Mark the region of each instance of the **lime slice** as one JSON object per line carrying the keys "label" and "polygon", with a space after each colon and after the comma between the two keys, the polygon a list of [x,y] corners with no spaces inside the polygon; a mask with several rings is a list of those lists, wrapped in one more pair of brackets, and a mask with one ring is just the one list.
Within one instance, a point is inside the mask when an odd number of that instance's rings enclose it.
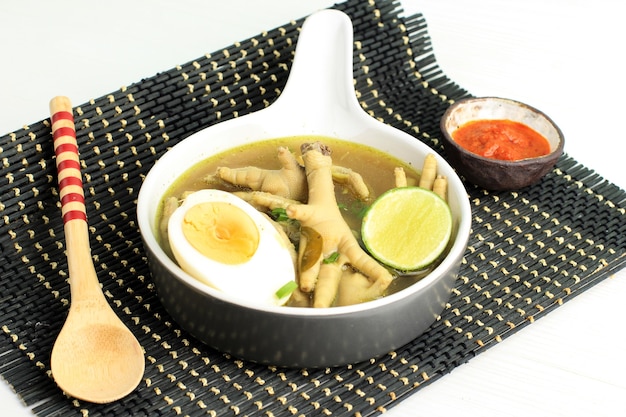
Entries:
{"label": "lime slice", "polygon": [[419,187],[401,187],[389,190],[378,197],[367,211],[362,223],[361,231],[363,243],[371,255],[379,261],[393,268],[403,271],[411,271],[425,268],[436,260],[445,249],[451,237],[452,231],[452,216],[448,205],[443,199],[433,192]]}

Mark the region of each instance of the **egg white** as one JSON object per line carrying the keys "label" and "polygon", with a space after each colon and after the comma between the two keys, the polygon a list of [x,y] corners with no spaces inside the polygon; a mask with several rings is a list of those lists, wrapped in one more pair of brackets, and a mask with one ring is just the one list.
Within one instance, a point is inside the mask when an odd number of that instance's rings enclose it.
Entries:
{"label": "egg white", "polygon": [[[285,301],[276,297],[276,291],[288,282],[295,280],[295,268],[291,252],[285,239],[267,217],[241,198],[222,190],[204,189],[188,195],[181,206],[176,209],[168,221],[168,236],[170,247],[179,266],[189,275],[210,286],[245,302],[278,305]],[[247,262],[235,265],[225,264],[206,257],[193,247],[183,233],[182,225],[186,212],[192,207],[203,202],[223,202],[240,208],[252,219],[259,232],[259,242],[257,250]]]}

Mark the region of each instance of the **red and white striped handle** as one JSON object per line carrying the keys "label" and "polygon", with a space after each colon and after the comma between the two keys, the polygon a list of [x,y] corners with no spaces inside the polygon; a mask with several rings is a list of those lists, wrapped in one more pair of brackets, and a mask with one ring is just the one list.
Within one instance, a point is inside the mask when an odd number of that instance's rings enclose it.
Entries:
{"label": "red and white striped handle", "polygon": [[63,221],[64,225],[73,220],[81,220],[86,222],[86,212],[83,186],[80,169],[79,153],[76,138],[76,133],[71,103],[67,97],[59,96],[53,98],[50,103],[50,110],[55,154]]}

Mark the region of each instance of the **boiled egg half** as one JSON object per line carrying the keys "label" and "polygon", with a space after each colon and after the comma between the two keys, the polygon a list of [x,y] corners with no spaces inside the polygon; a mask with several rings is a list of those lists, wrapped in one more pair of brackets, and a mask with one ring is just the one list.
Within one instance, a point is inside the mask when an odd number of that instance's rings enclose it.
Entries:
{"label": "boiled egg half", "polygon": [[266,216],[242,199],[228,192],[211,189],[205,189],[189,194],[171,216],[168,222],[168,237],[170,246],[176,260],[181,268],[191,276],[210,286],[245,302],[278,305],[285,301],[285,295],[277,294],[280,289],[295,281],[295,269],[292,249],[289,241]]}

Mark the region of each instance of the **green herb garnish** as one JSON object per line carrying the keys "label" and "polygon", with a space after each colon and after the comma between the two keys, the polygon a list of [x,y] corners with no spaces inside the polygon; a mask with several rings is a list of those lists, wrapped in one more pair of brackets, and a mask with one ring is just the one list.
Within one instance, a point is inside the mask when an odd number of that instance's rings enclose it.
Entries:
{"label": "green herb garnish", "polygon": [[271,210],[271,215],[274,220],[278,222],[291,220],[288,216],[286,212],[286,209],[282,208],[275,208]]}
{"label": "green herb garnish", "polygon": [[339,252],[335,252],[333,253],[323,260],[323,263],[328,264],[336,262],[340,255],[339,256]]}
{"label": "green herb garnish", "polygon": [[281,299],[291,294],[298,286],[298,284],[294,281],[290,281],[285,284],[279,289],[277,290],[275,294],[278,299]]}

